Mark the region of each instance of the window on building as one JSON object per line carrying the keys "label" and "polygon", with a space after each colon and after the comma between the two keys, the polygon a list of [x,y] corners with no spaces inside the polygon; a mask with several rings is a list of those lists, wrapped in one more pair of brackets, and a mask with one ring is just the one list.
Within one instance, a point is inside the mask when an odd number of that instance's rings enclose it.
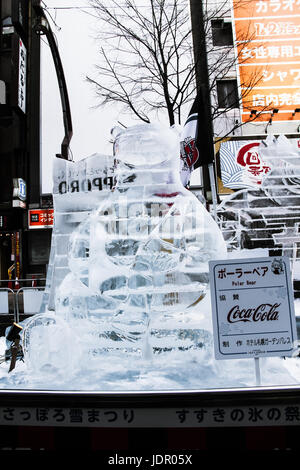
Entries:
{"label": "window on building", "polygon": [[239,108],[239,103],[238,92],[237,81],[235,78],[230,80],[221,80],[217,81],[217,88],[218,108]]}
{"label": "window on building", "polygon": [[232,24],[230,21],[224,21],[224,19],[218,19],[214,20],[211,20],[212,36],[213,45],[216,46],[231,46],[233,45],[233,41]]}
{"label": "window on building", "polygon": [[2,27],[5,28],[12,26],[12,20],[11,16],[7,16],[9,17],[3,18],[2,23]]}
{"label": "window on building", "polygon": [[4,81],[2,80],[0,80],[0,104],[6,104],[6,85]]}

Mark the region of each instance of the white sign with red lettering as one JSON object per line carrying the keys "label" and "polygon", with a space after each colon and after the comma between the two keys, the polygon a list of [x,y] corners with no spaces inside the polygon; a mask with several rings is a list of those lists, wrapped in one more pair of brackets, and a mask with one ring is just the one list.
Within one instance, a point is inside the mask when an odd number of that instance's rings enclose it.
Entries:
{"label": "white sign with red lettering", "polygon": [[210,262],[210,273],[211,299],[213,318],[215,355],[216,359],[226,359],[271,356],[291,356],[297,349],[297,336],[294,306],[294,299],[291,278],[289,257],[267,257],[265,258],[239,259],[232,259]]}

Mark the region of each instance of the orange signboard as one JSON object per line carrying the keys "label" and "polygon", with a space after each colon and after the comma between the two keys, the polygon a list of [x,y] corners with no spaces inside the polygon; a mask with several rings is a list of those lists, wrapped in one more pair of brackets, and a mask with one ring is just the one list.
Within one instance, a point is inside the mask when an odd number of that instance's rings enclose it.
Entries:
{"label": "orange signboard", "polygon": [[[291,39],[299,37],[300,34],[299,15],[294,18],[289,18],[287,22],[277,17],[275,21],[269,18],[254,19],[256,18],[240,19],[236,19],[236,40],[245,40],[245,32],[247,32],[248,38],[259,40],[280,39]],[[247,29],[245,30],[245,24]]]}
{"label": "orange signboard", "polygon": [[[248,120],[250,113],[249,108],[263,110],[258,116],[256,120],[265,121],[269,121],[271,116],[273,121],[281,121],[300,120],[300,113],[294,111],[300,108],[300,89],[293,93],[290,88],[283,88],[277,90],[273,88],[265,88],[263,89],[254,89],[249,91],[242,99],[242,105],[244,110],[244,122]],[[276,110],[275,115],[273,112],[274,108]]]}
{"label": "orange signboard", "polygon": [[269,16],[273,18],[280,17],[294,16],[296,14],[300,14],[300,4],[298,0],[257,0],[253,1],[249,0],[237,0],[235,7],[235,18],[265,18]]}
{"label": "orange signboard", "polygon": [[54,216],[54,210],[52,209],[33,209],[28,211],[28,225],[29,229],[53,228]]}
{"label": "orange signboard", "polygon": [[[276,92],[279,93],[281,89],[289,89],[293,93],[292,88],[299,92],[300,90],[300,65],[295,65],[295,69],[292,63],[287,68],[285,64],[267,64],[265,65],[256,65],[255,70],[259,75],[259,81],[257,84],[260,89],[276,87]],[[243,84],[252,79],[251,74],[254,79],[253,70],[254,66],[240,66],[240,79]]]}
{"label": "orange signboard", "polygon": [[299,38],[292,41],[286,39],[274,42],[270,42],[257,40],[253,40],[245,45],[244,43],[237,43],[237,48],[240,65],[244,64],[266,64],[292,62],[298,63],[298,67],[299,69],[300,53],[300,34]]}
{"label": "orange signboard", "polygon": [[[247,122],[250,118],[251,110],[261,114],[259,120],[269,121],[271,113],[273,120],[298,120],[300,116],[293,111],[300,106],[300,2],[296,0],[233,0],[233,7],[240,89],[242,97],[242,122]],[[276,109],[276,117],[273,113],[274,108]]]}

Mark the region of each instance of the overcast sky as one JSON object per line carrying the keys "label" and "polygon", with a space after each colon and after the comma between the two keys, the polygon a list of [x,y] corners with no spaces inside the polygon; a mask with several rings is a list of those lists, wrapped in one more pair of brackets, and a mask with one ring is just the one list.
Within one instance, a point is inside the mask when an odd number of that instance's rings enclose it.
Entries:
{"label": "overcast sky", "polygon": [[[56,38],[63,66],[67,84],[73,124],[73,135],[70,146],[74,162],[95,153],[112,154],[112,148],[110,131],[113,126],[118,125],[118,121],[127,126],[138,123],[114,103],[102,108],[96,108],[97,101],[94,88],[86,80],[87,75],[95,77],[95,66],[99,61],[99,50],[101,45],[97,36],[99,32],[99,21],[93,16],[94,12],[90,7],[88,0],[41,0],[41,4],[45,9],[52,30]],[[52,192],[52,164],[56,154],[61,152],[61,143],[64,137],[63,116],[57,79],[52,57],[46,38],[42,36],[41,50],[41,88],[42,92],[41,119],[42,182],[42,193]],[[192,183],[197,185],[200,173],[197,169],[193,174]],[[79,7],[87,7],[84,11]]]}
{"label": "overcast sky", "polygon": [[[68,88],[73,124],[73,135],[70,146],[75,162],[94,153],[106,153],[111,154],[112,147],[109,141],[111,128],[120,120],[126,125],[132,124],[128,116],[124,117],[119,111],[116,106],[94,109],[96,103],[95,90],[85,79],[86,75],[94,74],[97,61],[97,51],[100,46],[96,39],[97,31],[97,21],[90,15],[94,12],[88,8],[85,13],[77,9],[62,9],[62,7],[88,6],[87,0],[45,0],[41,5],[49,7],[49,13],[53,19],[48,16],[52,31],[56,36]],[[61,144],[64,134],[60,96],[54,65],[46,38],[42,36],[42,51],[41,55],[42,63],[41,81],[42,91],[42,135],[41,139],[42,155],[42,193],[52,192],[52,164],[55,154],[60,152]],[[50,9],[57,6],[57,9]]]}

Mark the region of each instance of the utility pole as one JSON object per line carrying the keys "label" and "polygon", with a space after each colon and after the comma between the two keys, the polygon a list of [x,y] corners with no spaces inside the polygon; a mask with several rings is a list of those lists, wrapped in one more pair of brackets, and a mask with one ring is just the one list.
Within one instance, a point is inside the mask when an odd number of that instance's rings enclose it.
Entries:
{"label": "utility pole", "polygon": [[204,195],[207,201],[215,203],[217,198],[216,191],[214,167],[214,137],[211,111],[210,88],[208,70],[208,63],[207,59],[205,25],[203,11],[203,0],[190,0],[190,8],[192,31],[194,54],[196,81],[197,92],[200,103],[199,112],[201,112],[200,119],[198,119],[198,133],[197,140],[200,145],[200,151],[204,156],[205,161],[210,163],[202,166],[203,174],[203,181]]}

